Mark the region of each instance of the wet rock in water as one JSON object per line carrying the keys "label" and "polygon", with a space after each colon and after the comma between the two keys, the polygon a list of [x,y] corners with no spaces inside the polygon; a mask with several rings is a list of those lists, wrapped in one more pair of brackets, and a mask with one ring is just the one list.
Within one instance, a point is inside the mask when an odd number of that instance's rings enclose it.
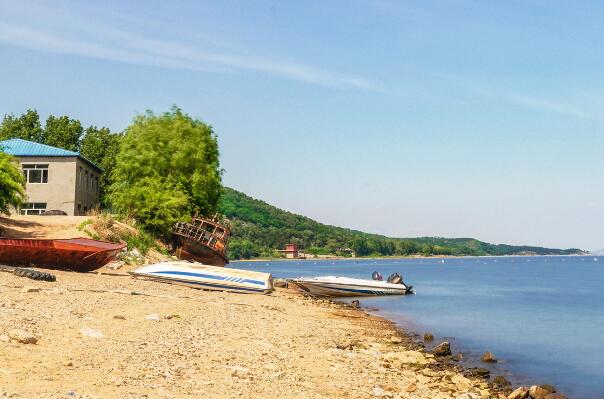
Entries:
{"label": "wet rock in water", "polygon": [[463,360],[463,355],[460,353],[458,353],[454,355],[451,358],[452,361],[458,362],[462,360]]}
{"label": "wet rock in water", "polygon": [[531,386],[529,390],[529,394],[532,399],[545,399],[546,396],[555,392],[555,388],[553,386],[549,385],[543,385],[539,386],[537,385],[533,385],[535,386]]}
{"label": "wet rock in water", "polygon": [[493,363],[497,362],[497,359],[491,352],[487,351],[482,355],[481,360],[483,362],[489,363]]}
{"label": "wet rock in water", "polygon": [[540,386],[545,389],[550,391],[551,393],[555,393],[557,390],[553,385],[549,384],[544,384]]}
{"label": "wet rock in water", "polygon": [[432,349],[431,353],[435,355],[440,357],[447,356],[451,355],[451,351],[450,344],[448,341],[444,341]]}
{"label": "wet rock in water", "polygon": [[546,395],[544,399],[568,399],[567,396],[564,395],[559,393],[551,393],[551,394]]}
{"label": "wet rock in water", "polygon": [[432,342],[434,339],[434,337],[432,333],[425,333],[423,338],[425,342]]}
{"label": "wet rock in water", "polygon": [[508,395],[506,399],[524,399],[528,398],[529,394],[529,388],[523,387],[519,387]]}
{"label": "wet rock in water", "polygon": [[501,387],[503,387],[511,385],[510,381],[506,378],[503,376],[499,375],[499,376],[494,377],[493,382],[494,385]]}
{"label": "wet rock in water", "polygon": [[147,320],[159,322],[160,320],[160,316],[157,314],[149,314],[145,316],[146,321]]}
{"label": "wet rock in water", "polygon": [[8,336],[13,340],[23,344],[36,344],[38,340],[38,338],[34,335],[24,330],[16,329],[14,329],[8,332]]}
{"label": "wet rock in water", "polygon": [[353,300],[350,304],[352,307],[357,308],[357,309],[361,307],[360,302],[359,300]]}
{"label": "wet rock in water", "polygon": [[465,375],[473,377],[488,378],[490,374],[490,370],[483,368],[470,368],[466,370]]}

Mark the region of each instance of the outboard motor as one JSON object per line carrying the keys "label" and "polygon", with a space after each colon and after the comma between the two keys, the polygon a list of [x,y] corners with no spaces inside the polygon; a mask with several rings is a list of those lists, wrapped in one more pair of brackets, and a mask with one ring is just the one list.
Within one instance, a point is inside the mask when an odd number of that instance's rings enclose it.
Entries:
{"label": "outboard motor", "polygon": [[402,276],[397,273],[392,273],[387,280],[388,283],[397,284],[402,284],[403,280]]}
{"label": "outboard motor", "polygon": [[379,272],[375,271],[372,274],[372,279],[378,281],[382,281],[383,279],[382,275]]}

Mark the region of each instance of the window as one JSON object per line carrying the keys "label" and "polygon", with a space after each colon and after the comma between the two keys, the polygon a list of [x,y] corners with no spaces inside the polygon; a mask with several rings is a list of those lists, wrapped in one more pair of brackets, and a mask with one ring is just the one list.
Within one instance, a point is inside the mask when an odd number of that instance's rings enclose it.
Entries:
{"label": "window", "polygon": [[23,215],[39,215],[46,210],[47,204],[45,203],[24,203],[20,208],[20,214]]}
{"label": "window", "polygon": [[48,183],[48,164],[22,164],[23,173],[27,183]]}
{"label": "window", "polygon": [[87,190],[89,187],[89,174],[87,170],[85,172],[86,188]]}

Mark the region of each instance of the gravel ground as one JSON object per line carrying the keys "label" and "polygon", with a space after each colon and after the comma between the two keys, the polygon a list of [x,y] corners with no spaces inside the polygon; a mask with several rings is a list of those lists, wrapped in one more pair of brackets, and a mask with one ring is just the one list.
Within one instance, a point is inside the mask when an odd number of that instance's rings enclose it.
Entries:
{"label": "gravel ground", "polygon": [[117,275],[81,274],[57,271],[57,282],[40,282],[0,272],[0,397],[33,398],[369,398],[377,397],[438,399],[443,398],[474,399],[492,397],[485,382],[468,379],[453,371],[437,369],[431,356],[419,350],[409,350],[411,343],[384,320],[367,316],[363,312],[328,302],[306,298],[288,290],[280,290],[270,295],[240,294],[204,291]]}

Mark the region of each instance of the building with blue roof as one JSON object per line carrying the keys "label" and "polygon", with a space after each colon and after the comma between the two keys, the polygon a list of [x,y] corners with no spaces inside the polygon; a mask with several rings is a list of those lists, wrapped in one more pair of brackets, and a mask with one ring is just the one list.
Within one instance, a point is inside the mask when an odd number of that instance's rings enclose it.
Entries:
{"label": "building with blue roof", "polygon": [[100,187],[99,182],[102,171],[99,167],[76,152],[21,139],[15,138],[7,140],[0,141],[0,150],[13,156],[18,160],[26,180],[26,186],[27,202],[18,210],[21,215],[39,215],[48,211],[61,211],[68,215],[84,215],[99,204]]}

